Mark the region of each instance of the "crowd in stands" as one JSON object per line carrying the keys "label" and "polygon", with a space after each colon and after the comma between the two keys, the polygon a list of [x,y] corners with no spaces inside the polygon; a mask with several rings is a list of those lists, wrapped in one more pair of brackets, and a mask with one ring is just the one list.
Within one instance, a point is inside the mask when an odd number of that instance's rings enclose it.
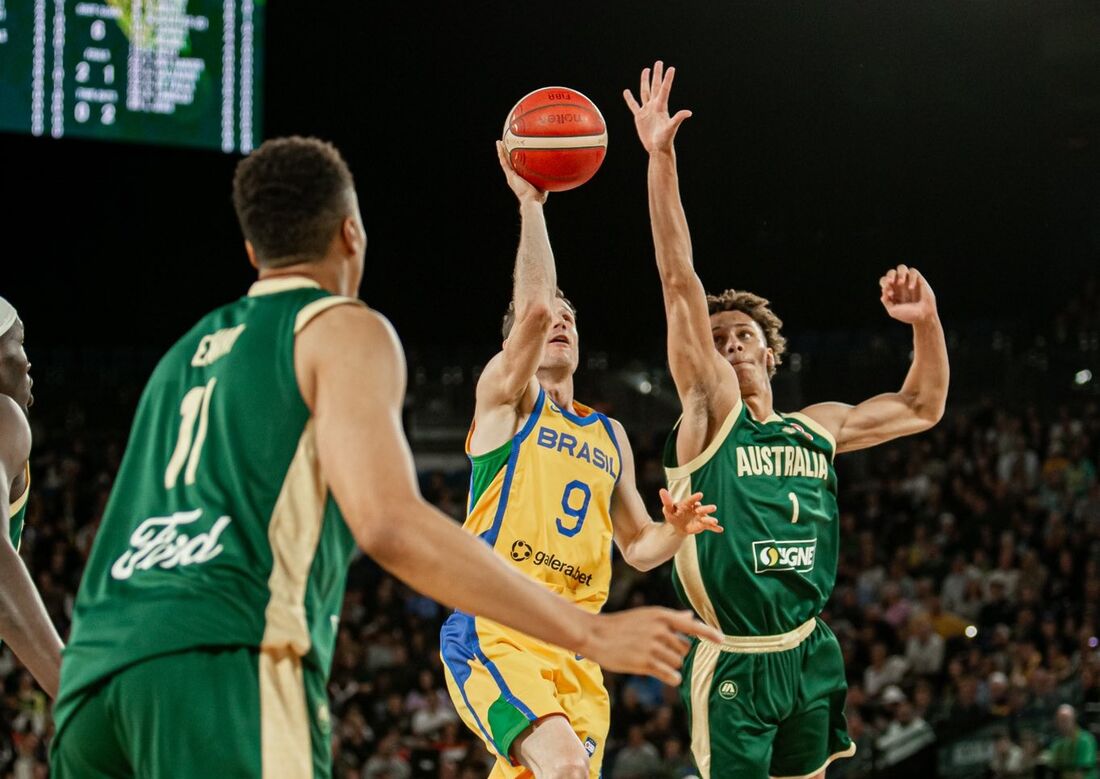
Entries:
{"label": "crowd in stands", "polygon": [[[1095,739],[1100,733],[1100,407],[1093,394],[1067,392],[1065,406],[1047,410],[989,402],[950,412],[935,430],[875,450],[839,458],[841,553],[836,590],[823,616],[840,640],[849,676],[848,727],[859,748],[855,758],[834,763],[829,777],[946,775],[979,777],[1096,776],[1078,762],[1096,761]],[[338,779],[405,779],[410,776],[472,779],[486,776],[493,759],[461,722],[446,691],[437,638],[446,610],[397,582],[366,558],[359,558],[350,573],[331,681],[334,775]],[[73,599],[124,445],[125,428],[99,433],[75,407],[57,415],[57,424],[36,426],[32,491],[22,554],[62,635],[69,629]],[[676,691],[647,678],[606,675],[614,706],[604,773],[609,779],[673,779],[694,775],[685,711]],[[0,777],[47,777],[46,755],[52,727],[48,701],[6,648],[1,651]],[[667,567],[642,575],[617,560],[609,608],[674,603]],[[424,495],[460,522],[465,502],[466,474],[422,473]],[[661,440],[655,436],[634,441],[640,487],[657,514]],[[952,773],[952,745],[970,739],[969,767]]]}

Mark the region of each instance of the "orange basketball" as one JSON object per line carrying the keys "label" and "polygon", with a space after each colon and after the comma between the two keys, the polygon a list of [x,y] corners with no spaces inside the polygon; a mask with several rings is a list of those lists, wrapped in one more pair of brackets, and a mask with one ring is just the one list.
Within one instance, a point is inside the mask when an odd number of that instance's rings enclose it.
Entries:
{"label": "orange basketball", "polygon": [[514,170],[540,190],[563,191],[575,188],[587,182],[599,168],[605,156],[607,143],[606,125],[598,108],[581,92],[565,87],[546,87],[527,94],[514,106],[505,123],[503,142]]}

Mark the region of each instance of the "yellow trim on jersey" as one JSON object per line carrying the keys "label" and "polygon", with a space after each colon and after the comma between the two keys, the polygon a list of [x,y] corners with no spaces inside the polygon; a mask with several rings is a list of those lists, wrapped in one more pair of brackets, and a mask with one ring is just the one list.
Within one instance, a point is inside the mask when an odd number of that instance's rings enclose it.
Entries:
{"label": "yellow trim on jersey", "polygon": [[[697,537],[692,534],[682,542],[674,558],[674,567],[689,601],[696,612],[705,623],[717,629],[721,628],[715,609],[704,584],[698,560]],[[669,479],[668,488],[672,499],[677,502],[682,501],[692,494],[691,478],[689,476],[676,480]]]}
{"label": "yellow trim on jersey", "polygon": [[785,417],[792,418],[803,424],[818,435],[827,440],[831,447],[834,460],[835,458],[837,444],[835,439],[831,432],[819,422],[800,412],[785,413]]}
{"label": "yellow trim on jersey", "polygon": [[273,565],[268,581],[270,599],[265,611],[265,629],[261,644],[262,649],[276,651],[289,650],[301,657],[309,651],[311,644],[304,604],[309,574],[320,538],[327,493],[327,486],[321,473],[316,447],[314,423],[311,418],[306,424],[276,501],[268,526],[268,535],[273,558]]}
{"label": "yellow trim on jersey", "polygon": [[709,722],[710,701],[709,697],[720,652],[718,645],[708,642],[702,642],[696,647],[692,668],[690,694],[692,706],[691,715],[691,748],[699,773],[700,779],[710,779],[711,771],[710,729]]}
{"label": "yellow trim on jersey", "polygon": [[[724,421],[708,446],[698,455],[689,462],[675,467],[665,469],[669,482],[686,477],[707,463],[719,450],[732,429],[743,407],[743,401],[739,399]],[[680,423],[678,421],[676,430]]]}
{"label": "yellow trim on jersey", "polygon": [[855,755],[857,750],[856,744],[853,741],[847,749],[833,754],[829,756],[821,767],[809,773],[795,777],[771,777],[771,779],[810,779],[825,771],[830,764],[838,759],[851,757]]}
{"label": "yellow trim on jersey", "polygon": [[725,636],[720,646],[721,651],[730,653],[751,654],[771,653],[785,651],[797,647],[812,634],[816,627],[816,618],[812,617],[794,630],[783,634],[762,636]]}
{"label": "yellow trim on jersey", "polygon": [[322,298],[306,305],[298,312],[295,321],[294,332],[296,336],[318,315],[335,306],[348,304],[366,306],[360,299],[334,295],[329,297]]}
{"label": "yellow trim on jersey", "polygon": [[258,661],[261,725],[261,779],[310,779],[314,776],[312,756],[311,731],[302,665],[299,657],[286,651],[274,652],[260,651]]}
{"label": "yellow trim on jersey", "polygon": [[29,496],[31,485],[31,476],[29,462],[28,460],[24,465],[25,483],[25,489],[19,498],[9,504],[9,518],[13,516],[23,508],[27,501]]}
{"label": "yellow trim on jersey", "polygon": [[298,275],[288,275],[286,276],[279,276],[258,280],[251,285],[248,292],[248,297],[254,297],[271,294],[302,288],[321,288],[319,283],[307,277]]}

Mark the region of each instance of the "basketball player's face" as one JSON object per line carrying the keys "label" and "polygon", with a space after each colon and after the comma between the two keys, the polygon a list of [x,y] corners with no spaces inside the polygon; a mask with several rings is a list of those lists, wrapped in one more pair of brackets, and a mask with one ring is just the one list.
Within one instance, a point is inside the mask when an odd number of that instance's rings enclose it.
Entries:
{"label": "basketball player's face", "polygon": [[33,382],[29,374],[31,365],[28,360],[23,346],[24,336],[24,327],[21,320],[17,320],[12,326],[0,339],[0,393],[10,396],[26,412],[33,403],[32,387]]}
{"label": "basketball player's face", "polygon": [[762,328],[747,314],[740,311],[723,311],[711,315],[710,320],[715,348],[735,368],[743,394],[748,394],[758,386],[769,382],[769,370],[774,362],[774,355],[768,346]]}
{"label": "basketball player's face", "polygon": [[579,363],[579,337],[574,313],[566,303],[559,298],[556,302],[553,322],[543,354],[540,369],[568,369],[570,373],[574,373]]}

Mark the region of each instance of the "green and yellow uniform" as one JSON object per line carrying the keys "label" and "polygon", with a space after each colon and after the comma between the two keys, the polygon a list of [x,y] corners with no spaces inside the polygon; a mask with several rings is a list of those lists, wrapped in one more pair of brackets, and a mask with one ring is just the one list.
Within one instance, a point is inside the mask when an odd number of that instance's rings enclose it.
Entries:
{"label": "green and yellow uniform", "polygon": [[775,415],[758,422],[740,400],[708,447],[688,464],[677,464],[675,429],[666,444],[665,463],[670,492],[679,501],[700,490],[724,523],[724,534],[705,533],[686,538],[675,558],[673,582],[678,594],[701,618],[727,636],[722,644],[697,640],[685,663],[681,692],[690,714],[693,751],[702,779],[757,779],[812,776],[834,759],[854,754],[843,711],[847,687],[839,643],[818,616],[834,587],[838,556],[838,514],[834,465],[835,442],[826,430],[802,414]]}
{"label": "green and yellow uniform", "polygon": [[[511,565],[584,610],[597,614],[606,602],[610,586],[612,537],[611,499],[622,469],[619,446],[609,418],[575,402],[571,411],[560,407],[540,388],[534,408],[519,433],[495,451],[471,457],[472,471],[469,513],[464,528],[484,540]],[[598,664],[484,618],[456,611],[445,623],[441,632],[441,650],[450,696],[464,722],[498,758],[490,777],[497,779],[531,776],[529,771],[511,761],[511,744],[535,721],[553,715],[565,716],[590,756],[589,770],[592,779],[598,779],[609,725],[610,703]]]}
{"label": "green and yellow uniform", "polygon": [[333,306],[360,302],[328,294],[307,278],[287,277],[256,282],[244,298],[210,313],[172,347],[156,368],[142,396],[124,457],[87,565],[75,605],[72,634],[64,653],[52,751],[53,775],[59,779],[109,777],[328,777],[331,769],[325,680],[330,669],[346,577],[355,544],[320,472],[312,417],[300,394],[294,367],[294,337],[318,314]]}
{"label": "green and yellow uniform", "polygon": [[31,482],[29,462],[24,466],[25,482],[25,487],[21,495],[9,504],[9,537],[14,548],[18,551],[21,545],[21,540],[28,500],[30,492]]}

